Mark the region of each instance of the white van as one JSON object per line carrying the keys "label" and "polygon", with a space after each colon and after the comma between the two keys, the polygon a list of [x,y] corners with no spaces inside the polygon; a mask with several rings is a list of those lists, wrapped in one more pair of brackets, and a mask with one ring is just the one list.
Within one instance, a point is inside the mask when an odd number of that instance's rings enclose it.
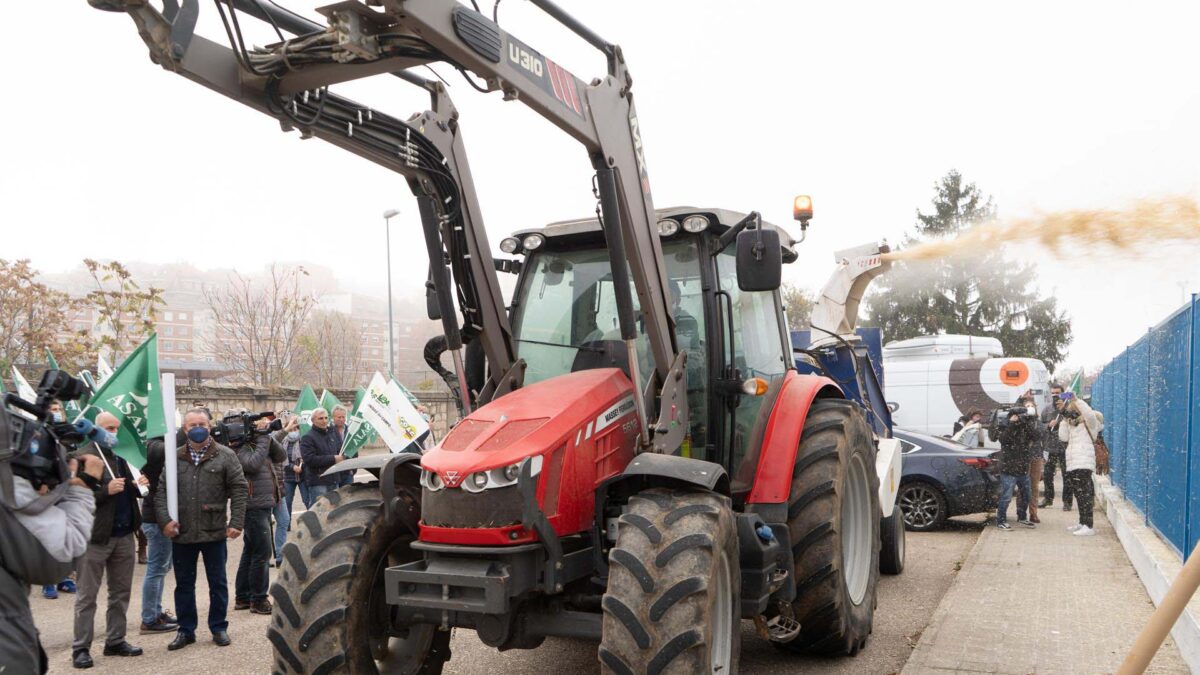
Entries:
{"label": "white van", "polygon": [[1005,357],[998,339],[958,335],[936,335],[888,343],[883,350],[886,400],[897,407],[892,418],[897,426],[937,436],[949,436],[952,432],[954,423],[973,409],[983,410],[986,418],[995,409],[1013,404],[1026,391],[1032,390],[1039,411],[1048,403],[1050,374],[1045,365],[1037,359]]}

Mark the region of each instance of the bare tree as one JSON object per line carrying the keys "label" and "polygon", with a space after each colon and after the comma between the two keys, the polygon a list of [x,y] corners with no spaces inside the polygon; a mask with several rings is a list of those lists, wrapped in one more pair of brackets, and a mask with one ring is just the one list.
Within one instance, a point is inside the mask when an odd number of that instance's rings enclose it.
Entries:
{"label": "bare tree", "polygon": [[305,373],[309,382],[325,387],[348,388],[358,385],[363,365],[362,331],[350,317],[336,311],[318,310],[313,313],[299,342]]}
{"label": "bare tree", "polygon": [[211,340],[210,348],[218,359],[240,371],[244,378],[256,386],[267,387],[288,384],[296,380],[300,339],[314,307],[315,299],[302,291],[300,278],[308,274],[303,267],[280,268],[273,264],[260,280],[232,273],[228,284],[219,288],[205,288],[204,295],[216,321],[216,334]]}
{"label": "bare tree", "polygon": [[154,287],[143,289],[133,278],[127,268],[117,261],[102,263],[86,258],[84,263],[97,288],[88,294],[86,300],[97,312],[102,333],[98,341],[100,348],[109,347],[113,365],[118,365],[123,357],[155,331],[155,311],[164,304],[162,289]]}
{"label": "bare tree", "polygon": [[62,367],[81,368],[84,355],[90,353],[93,347],[87,331],[72,330],[72,315],[84,305],[80,301],[36,281],[37,271],[32,268],[28,260],[11,261],[0,259],[0,371],[7,373],[10,366],[16,363],[42,363],[44,354],[43,349],[48,347],[54,350]]}

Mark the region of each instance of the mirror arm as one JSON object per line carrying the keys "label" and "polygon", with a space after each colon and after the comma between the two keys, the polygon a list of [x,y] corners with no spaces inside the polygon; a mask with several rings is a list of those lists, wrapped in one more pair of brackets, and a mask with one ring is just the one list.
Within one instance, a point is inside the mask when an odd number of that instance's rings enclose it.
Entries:
{"label": "mirror arm", "polygon": [[711,256],[715,257],[725,250],[728,246],[736,240],[738,234],[750,224],[753,222],[757,227],[760,217],[757,212],[751,212],[721,235],[714,250],[711,252]]}

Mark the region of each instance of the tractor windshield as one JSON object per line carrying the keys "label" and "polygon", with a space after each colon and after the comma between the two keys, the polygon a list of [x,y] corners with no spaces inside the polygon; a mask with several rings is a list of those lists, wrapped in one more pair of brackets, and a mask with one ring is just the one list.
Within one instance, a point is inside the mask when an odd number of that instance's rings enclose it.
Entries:
{"label": "tractor windshield", "polygon": [[[519,355],[527,364],[524,383],[529,384],[574,371],[599,367],[620,367],[628,373],[628,363],[618,324],[612,277],[607,249],[597,248],[562,251],[543,250],[530,257],[531,269],[519,291],[514,327]],[[664,242],[663,253],[671,283],[672,301],[682,348],[700,352],[703,339],[703,310],[699,268],[695,241]],[[644,379],[652,372],[654,363],[639,319],[638,364]],[[635,311],[639,308],[634,293]]]}

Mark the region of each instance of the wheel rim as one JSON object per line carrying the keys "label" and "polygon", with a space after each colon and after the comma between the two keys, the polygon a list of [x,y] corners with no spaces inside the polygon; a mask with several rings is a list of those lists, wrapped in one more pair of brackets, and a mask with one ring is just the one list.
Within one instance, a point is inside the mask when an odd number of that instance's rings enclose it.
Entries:
{"label": "wheel rim", "polygon": [[930,489],[924,486],[914,486],[905,489],[901,496],[900,505],[905,523],[913,527],[927,527],[933,524],[939,515],[940,507],[937,497]]}
{"label": "wheel rim", "polygon": [[384,572],[387,566],[404,562],[403,558],[397,554],[397,550],[409,542],[396,541],[387,555],[383,556],[377,566],[367,603],[368,637],[372,655],[378,672],[400,675],[414,675],[420,671],[434,639],[436,626],[429,624],[420,624],[408,626],[408,637],[397,637],[389,635],[387,627],[392,623],[384,585]]}
{"label": "wheel rim", "polygon": [[865,465],[860,455],[855,454],[851,459],[847,468],[846,483],[847,488],[841,504],[841,530],[843,571],[848,592],[853,604],[858,605],[863,601],[869,583],[872,547],[871,537],[872,533],[871,518],[878,518],[877,514],[870,513],[870,487]]}
{"label": "wheel rim", "polygon": [[715,578],[715,595],[713,625],[711,672],[728,675],[731,671],[733,628],[732,584],[729,560],[723,551],[716,559],[717,567]]}

